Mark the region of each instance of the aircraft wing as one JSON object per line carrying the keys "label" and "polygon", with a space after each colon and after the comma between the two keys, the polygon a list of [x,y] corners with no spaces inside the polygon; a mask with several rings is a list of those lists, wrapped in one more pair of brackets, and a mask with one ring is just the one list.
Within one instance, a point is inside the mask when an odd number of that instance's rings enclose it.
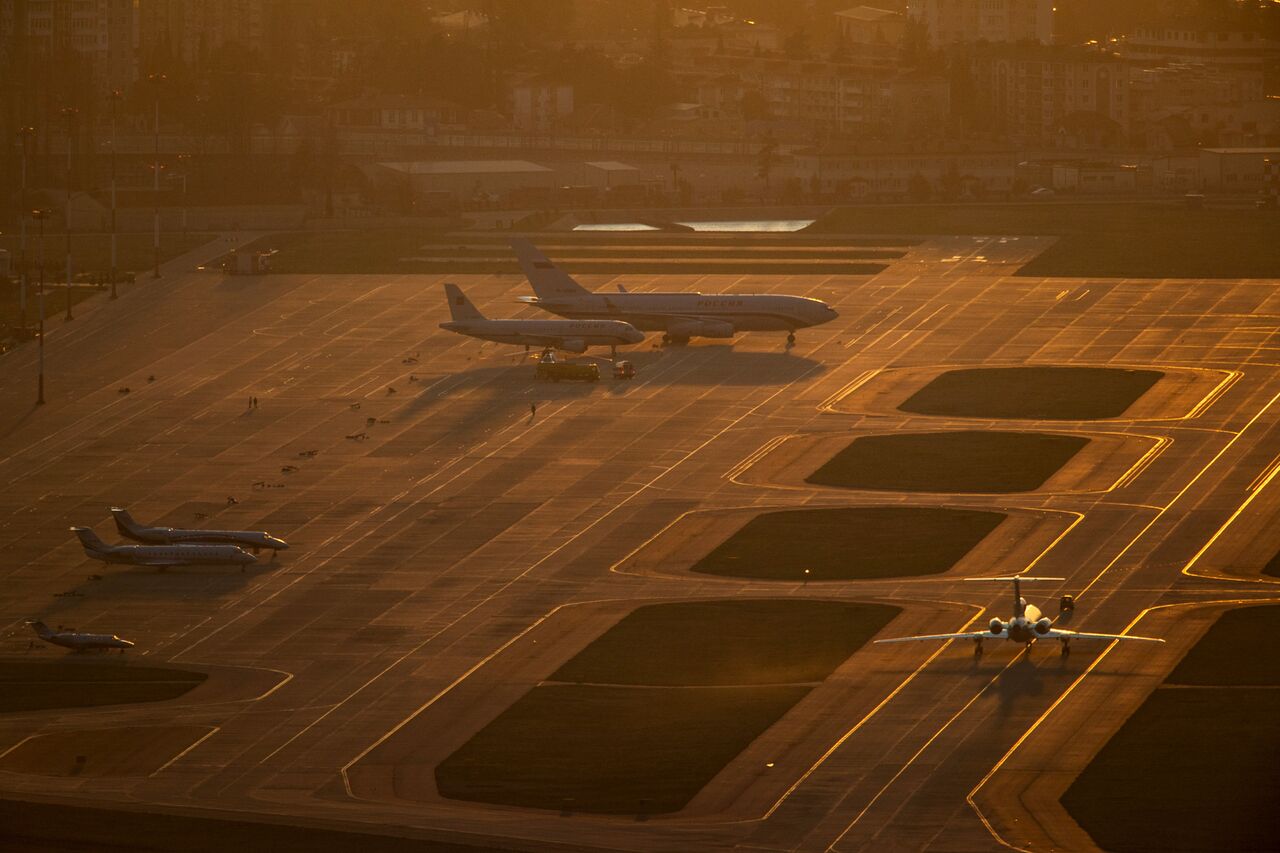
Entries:
{"label": "aircraft wing", "polygon": [[135,565],[162,567],[169,567],[185,565],[187,563],[183,560],[170,558],[153,557],[134,561]]}
{"label": "aircraft wing", "polygon": [[1041,639],[1101,640],[1109,641],[1114,640],[1165,643],[1163,639],[1129,635],[1122,635],[1099,633],[1076,632],[1063,629],[1052,628],[1047,634],[1037,636]]}
{"label": "aircraft wing", "polygon": [[886,644],[919,641],[943,641],[957,639],[1007,639],[1007,630],[999,633],[993,633],[988,630],[980,631],[916,636],[899,638],[881,639],[874,642],[878,644]]}

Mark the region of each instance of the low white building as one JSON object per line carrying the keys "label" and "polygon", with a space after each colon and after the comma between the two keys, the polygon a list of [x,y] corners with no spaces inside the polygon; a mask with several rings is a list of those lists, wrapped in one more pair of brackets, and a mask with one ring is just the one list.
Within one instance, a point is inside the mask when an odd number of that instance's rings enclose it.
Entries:
{"label": "low white building", "polygon": [[1255,193],[1263,189],[1269,161],[1280,160],[1280,147],[1262,148],[1205,148],[1200,150],[1200,170],[1204,189],[1225,192]]}
{"label": "low white building", "polygon": [[908,197],[923,179],[932,195],[961,198],[1007,195],[1012,192],[1018,160],[1012,151],[956,152],[859,153],[809,149],[795,152],[793,174],[807,185],[818,187],[821,192],[843,200],[872,199],[894,200]]}

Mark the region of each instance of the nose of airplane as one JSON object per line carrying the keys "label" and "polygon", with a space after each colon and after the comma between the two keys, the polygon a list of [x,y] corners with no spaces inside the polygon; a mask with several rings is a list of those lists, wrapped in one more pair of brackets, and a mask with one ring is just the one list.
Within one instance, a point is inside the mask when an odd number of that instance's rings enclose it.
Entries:
{"label": "nose of airplane", "polygon": [[274,550],[281,551],[289,549],[289,545],[284,541],[273,537],[269,537],[269,546]]}
{"label": "nose of airplane", "polygon": [[637,329],[633,328],[627,335],[627,340],[631,343],[641,343],[644,339],[644,333]]}
{"label": "nose of airplane", "polygon": [[823,305],[824,313],[824,321],[829,321],[838,317],[839,315],[837,311],[829,306]]}
{"label": "nose of airplane", "polygon": [[239,558],[239,562],[244,565],[254,564],[259,561],[255,555],[243,550]]}

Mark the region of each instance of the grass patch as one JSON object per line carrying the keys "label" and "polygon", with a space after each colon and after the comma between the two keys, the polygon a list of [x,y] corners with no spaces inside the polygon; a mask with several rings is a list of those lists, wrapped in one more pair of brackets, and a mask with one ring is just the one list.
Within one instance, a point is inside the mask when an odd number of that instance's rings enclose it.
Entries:
{"label": "grass patch", "polygon": [[1272,577],[1280,578],[1280,552],[1277,552],[1269,562],[1263,568],[1263,574]]}
{"label": "grass patch", "polygon": [[1074,367],[1016,367],[951,370],[939,376],[898,407],[901,411],[938,416],[988,418],[1082,420],[1119,417],[1165,375],[1161,371]]}
{"label": "grass patch", "polygon": [[1127,853],[1153,851],[1274,849],[1280,833],[1280,777],[1274,769],[1280,758],[1280,702],[1277,630],[1280,626],[1280,606],[1253,606],[1225,612],[1169,676],[1106,745],[1062,797],[1063,805],[1103,849]]}
{"label": "grass patch", "polygon": [[[65,234],[45,235],[45,318],[53,318],[65,311],[66,292],[61,282],[65,277]],[[93,234],[89,235],[73,235],[73,276],[87,271],[106,273],[110,264],[110,235]],[[9,250],[15,281],[0,288],[0,331],[19,325],[22,314],[16,275],[20,261],[19,236],[14,234],[0,235],[0,247]],[[118,237],[118,269],[122,271],[143,271],[152,268],[154,258],[151,235],[123,234]],[[39,237],[29,233],[27,254],[31,275],[27,290],[26,322],[31,326],[36,326],[38,315],[37,288],[39,248]],[[210,241],[214,235],[198,234],[178,235],[162,235],[161,258],[166,261]],[[88,287],[74,287],[71,292],[73,306],[99,293],[99,289]]]}
{"label": "grass patch", "polygon": [[228,851],[307,851],[313,853],[472,853],[503,849],[488,841],[481,847],[411,838],[238,820],[97,808],[72,805],[0,800],[0,850],[61,851],[65,853],[106,853],[110,851],[147,851],[151,853],[224,853]]}
{"label": "grass patch", "polygon": [[[110,234],[72,234],[73,273],[77,274],[87,271],[108,271],[110,264]],[[144,271],[152,268],[154,261],[153,234],[129,233],[118,235],[118,269],[124,271]],[[167,261],[213,240],[216,234],[198,232],[186,234],[161,234],[161,261]],[[65,278],[66,238],[64,234],[46,234],[44,238],[46,281]],[[8,249],[15,272],[20,260],[20,236],[8,232],[0,240],[0,248]],[[29,230],[27,238],[27,253],[33,279],[37,276],[40,238]]]}
{"label": "grass patch", "polygon": [[153,667],[29,662],[2,662],[0,666],[0,712],[25,712],[38,710],[83,707],[128,703],[163,701],[181,696],[205,681],[208,677],[206,673]]}
{"label": "grass patch", "polygon": [[824,233],[965,235],[970,234],[1060,236],[1058,243],[1020,269],[1018,275],[1039,276],[1201,277],[1205,278],[1280,277],[1280,218],[1273,211],[1206,209],[1195,210],[1170,202],[1139,202],[1124,204],[1094,203],[1034,203],[888,206],[869,206],[837,209],[805,229],[806,233]]}
{"label": "grass patch", "polygon": [[892,606],[805,600],[735,600],[651,605],[635,610],[553,675],[551,680],[581,682],[576,684],[545,684],[534,688],[435,769],[440,794],[450,798],[546,809],[564,808],[595,813],[664,813],[680,810],[729,762],[900,611]]}
{"label": "grass patch", "polygon": [[[272,260],[273,271],[283,273],[327,274],[464,273],[489,274],[518,274],[522,271],[508,243],[469,237],[451,240],[421,228],[399,228],[362,231],[300,232],[272,235],[254,243],[250,249],[278,249]],[[801,271],[810,274],[872,275],[886,269],[885,263],[867,263],[871,260],[889,260],[903,256],[899,251],[851,250],[844,246],[839,254],[783,244],[738,247],[699,248],[697,243],[673,250],[670,237],[666,245],[648,246],[639,241],[633,247],[601,246],[575,240],[575,248],[553,251],[551,257],[572,255],[572,274],[676,274],[681,272],[796,274],[796,258],[805,260]],[[682,246],[690,241],[674,238]],[[563,235],[554,237],[559,245]]]}
{"label": "grass patch", "polygon": [[600,813],[665,813],[679,810],[730,760],[809,692],[809,687],[641,688],[564,685],[549,685],[536,687],[435,769],[441,795],[449,798],[546,809],[565,808]]}
{"label": "grass patch", "polygon": [[805,683],[823,681],[836,667],[893,619],[900,609],[883,605],[799,599],[687,602],[652,605],[635,610],[552,675],[551,681],[637,685],[752,685]]}
{"label": "grass patch", "polygon": [[1221,616],[1167,678],[1165,683],[1183,685],[1280,686],[1280,606],[1256,606],[1229,610]]}
{"label": "grass patch", "polygon": [[1086,437],[1054,434],[980,431],[877,435],[860,437],[805,479],[811,484],[856,489],[900,491],[1004,493],[1036,490],[1089,442]]}
{"label": "grass patch", "polygon": [[1007,517],[1004,513],[933,507],[860,507],[850,508],[797,510],[766,513],[755,517],[691,568],[696,573],[767,580],[805,580],[804,569],[812,580],[849,580],[927,575],[944,572],[954,565]]}

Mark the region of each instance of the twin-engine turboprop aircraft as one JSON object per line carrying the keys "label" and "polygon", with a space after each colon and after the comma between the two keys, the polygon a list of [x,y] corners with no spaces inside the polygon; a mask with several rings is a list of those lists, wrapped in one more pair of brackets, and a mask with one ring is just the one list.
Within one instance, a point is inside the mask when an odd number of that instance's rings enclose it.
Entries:
{"label": "twin-engine turboprop aircraft", "polygon": [[662,331],[664,341],[687,342],[691,337],[730,338],[742,331],[788,331],[788,343],[794,343],[796,329],[818,325],[836,318],[838,313],[820,300],[792,295],[677,292],[631,293],[619,286],[619,292],[606,294],[588,291],[553,263],[527,240],[513,240],[511,244],[536,295],[520,299],[562,317],[578,319],[623,320],[643,331]]}
{"label": "twin-engine turboprop aircraft", "polygon": [[955,639],[967,639],[975,641],[975,655],[981,655],[985,639],[1002,639],[1023,643],[1029,648],[1037,639],[1057,639],[1062,643],[1062,654],[1068,654],[1071,640],[1111,640],[1163,643],[1163,639],[1124,635],[1077,632],[1054,628],[1052,620],[1042,614],[1036,606],[1027,604],[1020,594],[1020,582],[1064,581],[1062,578],[1026,577],[965,578],[966,581],[1011,581],[1013,585],[1014,613],[1012,618],[1007,621],[996,618],[991,619],[988,630],[983,631],[928,635],[876,640],[878,644],[896,643],[918,641],[943,641]]}
{"label": "twin-engine turboprop aircraft", "polygon": [[445,283],[445,288],[452,320],[440,324],[440,328],[457,333],[495,342],[562,350],[582,354],[589,346],[609,346],[615,359],[617,345],[641,343],[644,339],[644,334],[631,325],[615,318],[599,320],[564,319],[550,320],[526,319],[487,319],[455,284]]}

